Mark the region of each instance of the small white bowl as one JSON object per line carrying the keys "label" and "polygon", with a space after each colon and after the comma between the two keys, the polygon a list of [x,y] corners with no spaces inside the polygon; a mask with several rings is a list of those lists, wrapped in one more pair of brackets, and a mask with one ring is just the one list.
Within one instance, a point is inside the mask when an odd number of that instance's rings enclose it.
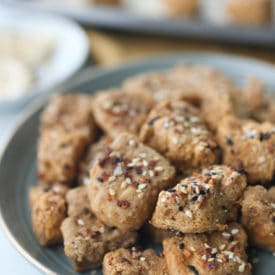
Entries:
{"label": "small white bowl", "polygon": [[31,90],[13,99],[0,99],[0,111],[6,110],[10,110],[21,107],[35,97],[44,92],[55,87],[65,81],[80,69],[86,60],[89,50],[89,45],[87,37],[84,31],[77,24],[72,21],[59,16],[51,15],[43,13],[23,11],[13,8],[6,8],[0,7],[0,29],[9,29],[21,31],[39,33],[47,33],[54,37],[55,43],[55,47],[52,55],[42,67],[37,76],[37,78]]}

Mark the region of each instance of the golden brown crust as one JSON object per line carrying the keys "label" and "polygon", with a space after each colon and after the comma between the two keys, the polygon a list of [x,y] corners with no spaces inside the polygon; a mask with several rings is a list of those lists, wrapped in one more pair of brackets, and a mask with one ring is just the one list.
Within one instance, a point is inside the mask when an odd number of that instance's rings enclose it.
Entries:
{"label": "golden brown crust", "polygon": [[245,250],[247,245],[247,238],[245,232],[239,224],[230,224],[226,230],[222,232],[216,232],[205,234],[188,234],[182,237],[174,237],[169,239],[165,239],[163,243],[165,257],[169,273],[170,274],[187,275],[200,274],[204,275],[243,274],[251,274],[251,267],[249,263],[247,263],[247,258]]}
{"label": "golden brown crust", "polygon": [[199,8],[199,4],[197,0],[165,0],[165,3],[170,14],[178,16],[192,16],[196,14],[198,12]]}
{"label": "golden brown crust", "polygon": [[90,174],[91,183],[88,185],[91,207],[95,214],[107,224],[116,226],[124,230],[130,230],[139,229],[146,220],[151,214],[159,192],[169,186],[175,175],[175,170],[168,161],[152,149],[140,143],[135,136],[127,133],[122,133],[115,138],[109,149],[105,154],[103,158],[99,159],[93,167]]}
{"label": "golden brown crust", "polygon": [[270,188],[272,189],[267,190],[262,186],[256,185],[258,186],[249,186],[246,190],[244,194],[244,198],[242,202],[242,223],[247,231],[249,239],[252,245],[258,246],[273,252],[275,251],[275,187]]}
{"label": "golden brown crust", "polygon": [[103,136],[98,142],[90,145],[85,155],[84,159],[80,162],[79,167],[78,180],[78,184],[87,184],[90,182],[90,178],[89,173],[94,164],[97,157],[100,157],[101,154],[104,154],[105,150],[107,147],[112,141],[111,137]]}
{"label": "golden brown crust", "polygon": [[225,166],[214,166],[203,170],[201,174],[197,174],[183,180],[173,188],[160,192],[156,208],[151,221],[153,225],[159,228],[166,229],[170,228],[185,233],[197,233],[223,229],[228,221],[234,220],[236,213],[236,207],[246,186],[246,180],[244,176],[236,172],[235,170]]}
{"label": "golden brown crust", "polygon": [[241,0],[243,1],[235,0],[229,0],[226,4],[226,11],[228,15],[230,22],[237,24],[254,25],[264,25],[270,22],[271,14],[271,1],[267,0]]}
{"label": "golden brown crust", "polygon": [[73,94],[72,94],[54,96],[45,109],[41,116],[41,120],[40,137],[38,147],[38,176],[41,181],[49,183],[57,182],[68,185],[71,185],[74,180],[75,179],[78,167],[78,162],[82,156],[87,146],[91,142],[93,142],[96,136],[96,129],[92,114],[92,96]]}
{"label": "golden brown crust", "polygon": [[44,246],[56,244],[62,242],[62,236],[60,230],[61,223],[65,219],[66,215],[66,208],[65,195],[68,190],[67,188],[63,186],[58,184],[48,185],[42,186],[42,185],[34,187],[30,190],[30,198],[31,210],[32,224],[33,230],[40,244]]}
{"label": "golden brown crust", "polygon": [[64,241],[64,247],[65,253],[72,261],[76,270],[79,271],[83,271],[92,268],[100,267],[105,253],[112,250],[122,247],[127,247],[132,245],[136,242],[137,236],[137,232],[125,232],[113,227],[106,226],[104,223],[94,216],[90,209],[87,193],[87,188],[85,185],[71,190],[67,193],[68,211],[69,217],[64,220],[62,224],[61,229]]}
{"label": "golden brown crust", "polygon": [[199,110],[195,108],[191,105],[183,101],[162,101],[151,111],[140,132],[140,140],[149,146],[155,149],[159,152],[164,155],[182,172],[186,175],[190,175],[195,170],[200,170],[201,168],[218,162],[219,148],[212,135],[206,126],[199,114]]}
{"label": "golden brown crust", "polygon": [[232,166],[238,170],[243,171],[247,174],[248,182],[252,184],[259,183],[264,183],[272,180],[275,172],[275,127],[273,124],[266,122],[261,124],[250,120],[239,120],[233,117],[228,117],[223,119],[218,128],[218,138],[223,150],[223,161],[224,163]]}
{"label": "golden brown crust", "polygon": [[51,183],[58,182],[67,185],[71,185],[76,177],[78,170],[78,163],[84,152],[86,147],[89,142],[89,138],[86,132],[81,130],[70,131],[68,132],[61,129],[48,129],[50,130],[43,131],[40,137],[38,147],[38,176],[40,180],[44,182]]}
{"label": "golden brown crust", "polygon": [[103,263],[103,274],[106,275],[168,275],[166,264],[163,255],[158,255],[153,249],[149,249],[142,251],[138,250],[134,247],[131,249],[119,249],[115,251],[109,253],[105,255]]}
{"label": "golden brown crust", "polygon": [[96,96],[93,104],[94,108],[94,114],[96,121],[101,128],[109,135],[114,138],[118,134],[122,132],[127,132],[135,134],[138,134],[141,126],[146,118],[147,115],[154,103],[153,97],[149,94],[143,93],[137,93],[133,92],[130,94],[125,92],[121,90],[112,90],[108,91],[104,91],[100,93]]}

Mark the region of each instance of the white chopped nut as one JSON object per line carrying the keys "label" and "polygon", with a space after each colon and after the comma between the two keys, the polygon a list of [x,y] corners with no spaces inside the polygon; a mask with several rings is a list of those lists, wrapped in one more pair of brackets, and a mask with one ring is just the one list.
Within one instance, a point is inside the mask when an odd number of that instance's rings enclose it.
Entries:
{"label": "white chopped nut", "polygon": [[111,188],[109,188],[109,194],[113,196],[114,194],[115,196],[115,190]]}
{"label": "white chopped nut", "polygon": [[187,217],[192,218],[193,216],[191,211],[189,210],[185,210],[185,214]]}
{"label": "white chopped nut", "polygon": [[157,166],[153,169],[156,171],[160,172],[164,170],[163,167],[159,166]]}
{"label": "white chopped nut", "polygon": [[222,236],[226,237],[227,238],[231,236],[230,234],[226,232],[222,232]]}
{"label": "white chopped nut", "polygon": [[115,181],[116,177],[114,176],[110,176],[108,179],[109,182],[111,182]]}
{"label": "white chopped nut", "polygon": [[238,234],[239,230],[240,229],[235,228],[231,230],[231,234],[234,235]]}
{"label": "white chopped nut", "polygon": [[77,219],[77,224],[83,226],[85,224],[83,220],[81,219]]}
{"label": "white chopped nut", "polygon": [[154,171],[150,170],[148,172],[150,177],[154,177],[155,173],[154,175]]}
{"label": "white chopped nut", "polygon": [[116,176],[121,176],[123,173],[121,166],[122,165],[117,165],[113,172],[113,175]]}
{"label": "white chopped nut", "polygon": [[238,271],[240,272],[244,272],[245,270],[245,263],[244,262],[239,266]]}
{"label": "white chopped nut", "polygon": [[142,190],[146,188],[147,186],[147,184],[139,184],[138,187],[138,189]]}
{"label": "white chopped nut", "polygon": [[129,140],[129,144],[128,142],[129,146],[134,147],[136,144],[137,143],[133,140]]}

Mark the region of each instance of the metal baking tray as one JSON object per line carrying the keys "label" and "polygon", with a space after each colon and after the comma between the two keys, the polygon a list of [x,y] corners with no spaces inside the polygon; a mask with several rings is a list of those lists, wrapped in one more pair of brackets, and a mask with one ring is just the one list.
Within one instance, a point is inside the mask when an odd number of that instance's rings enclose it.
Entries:
{"label": "metal baking tray", "polygon": [[4,3],[10,6],[18,8],[27,8],[36,11],[53,12],[67,16],[76,20],[83,25],[122,31],[126,31],[138,33],[162,35],[177,37],[192,38],[197,38],[209,41],[221,41],[236,44],[246,44],[258,46],[266,46],[275,48],[275,24],[264,27],[248,27],[217,25],[204,21],[198,17],[197,18],[189,19],[159,18],[146,16],[118,7],[89,6],[84,8],[79,7],[59,6],[47,4],[32,0],[4,0]]}

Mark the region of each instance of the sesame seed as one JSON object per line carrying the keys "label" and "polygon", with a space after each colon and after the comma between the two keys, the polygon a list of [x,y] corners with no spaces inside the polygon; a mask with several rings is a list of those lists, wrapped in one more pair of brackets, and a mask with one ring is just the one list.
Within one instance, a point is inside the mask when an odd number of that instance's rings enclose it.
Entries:
{"label": "sesame seed", "polygon": [[153,169],[156,171],[160,172],[164,170],[163,167],[159,166],[157,166]]}
{"label": "sesame seed", "polygon": [[214,247],[211,251],[211,254],[217,253],[217,249],[215,248]]}
{"label": "sesame seed", "polygon": [[245,270],[245,263],[242,263],[239,267],[239,269],[238,267],[239,272],[244,272]]}
{"label": "sesame seed", "polygon": [[142,257],[139,258],[140,261],[145,261],[146,259],[146,258],[142,256]]}
{"label": "sesame seed", "polygon": [[116,177],[114,176],[112,176],[108,178],[108,182],[112,182],[115,181]]}
{"label": "sesame seed", "polygon": [[207,258],[207,256],[205,254],[202,256],[202,258],[205,262]]}
{"label": "sesame seed", "polygon": [[113,172],[113,175],[116,176],[121,176],[123,173],[121,166],[122,165],[118,165],[118,167],[117,165]]}
{"label": "sesame seed", "polygon": [[83,184],[86,185],[90,184],[90,179],[87,177],[86,176],[83,180]]}
{"label": "sesame seed", "polygon": [[239,232],[239,229],[235,228],[231,230],[231,232],[234,236],[235,235]]}
{"label": "sesame seed", "polygon": [[140,153],[139,155],[141,158],[145,158],[147,155],[147,154],[143,152],[144,153]]}
{"label": "sesame seed", "polygon": [[273,209],[275,209],[275,203],[272,203],[270,204]]}
{"label": "sesame seed", "polygon": [[226,237],[227,238],[231,236],[230,234],[226,232],[222,232],[222,236]]}
{"label": "sesame seed", "polygon": [[193,216],[191,211],[189,210],[185,210],[185,214],[187,217],[192,218]]}
{"label": "sesame seed", "polygon": [[258,162],[260,163],[264,163],[266,159],[264,158],[266,157],[262,156],[258,158]]}
{"label": "sesame seed", "polygon": [[143,164],[146,168],[148,166],[148,162],[145,160],[143,160]]}
{"label": "sesame seed", "polygon": [[123,189],[127,186],[127,182],[125,181],[124,180],[121,184],[121,188]]}
{"label": "sesame seed", "polygon": [[206,248],[210,248],[210,246],[206,243],[204,243],[204,247]]}
{"label": "sesame seed", "polygon": [[179,143],[178,139],[174,137],[172,139],[172,143],[176,145],[177,144]]}
{"label": "sesame seed", "polygon": [[138,189],[142,190],[146,188],[147,186],[147,184],[139,184],[138,187]]}
{"label": "sesame seed", "polygon": [[59,186],[54,186],[53,188],[54,192],[59,193],[61,190]]}
{"label": "sesame seed", "polygon": [[83,226],[85,224],[83,220],[81,219],[77,219],[77,224]]}
{"label": "sesame seed", "polygon": [[114,194],[115,196],[115,190],[111,188],[109,190],[109,194],[113,196]]}
{"label": "sesame seed", "polygon": [[221,263],[223,262],[222,259],[218,258],[217,261]]}
{"label": "sesame seed", "polygon": [[129,144],[128,142],[129,146],[131,146],[132,147],[136,145],[136,142],[133,140],[129,140]]}
{"label": "sesame seed", "polygon": [[166,202],[166,198],[164,197],[162,197],[161,200],[162,203]]}
{"label": "sesame seed", "polygon": [[150,170],[148,172],[150,177],[154,177],[155,173],[154,175],[154,171]]}
{"label": "sesame seed", "polygon": [[126,183],[129,184],[131,184],[131,179],[127,177],[126,179]]}
{"label": "sesame seed", "polygon": [[221,244],[223,245],[220,245],[219,249],[222,250],[224,250],[225,246],[225,244]]}

